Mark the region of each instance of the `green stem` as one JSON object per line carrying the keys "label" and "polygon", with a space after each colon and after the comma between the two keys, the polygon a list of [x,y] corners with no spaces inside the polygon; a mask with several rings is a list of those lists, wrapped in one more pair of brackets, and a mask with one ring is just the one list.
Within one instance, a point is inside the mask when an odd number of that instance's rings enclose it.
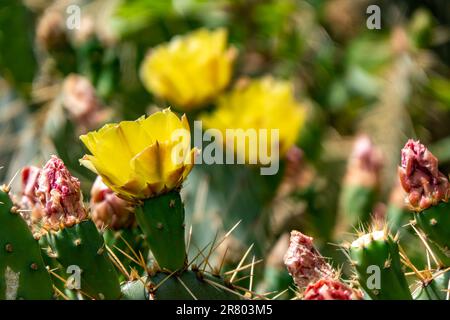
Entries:
{"label": "green stem", "polygon": [[185,211],[180,195],[178,191],[171,191],[169,193],[145,200],[142,206],[138,207],[135,212],[138,223],[146,237],[146,240],[159,266],[170,271],[175,271],[185,268],[187,258],[186,253],[184,225]]}

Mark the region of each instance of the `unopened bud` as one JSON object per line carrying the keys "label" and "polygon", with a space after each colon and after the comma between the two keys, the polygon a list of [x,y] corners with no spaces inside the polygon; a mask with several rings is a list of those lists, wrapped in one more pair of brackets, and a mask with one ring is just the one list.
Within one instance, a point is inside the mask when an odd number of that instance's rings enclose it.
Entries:
{"label": "unopened bud", "polygon": [[398,170],[400,181],[403,188],[407,193],[406,201],[408,206],[413,210],[420,211],[437,204],[441,201],[448,201],[449,189],[449,182],[447,177],[438,170],[438,160],[422,143],[410,139],[403,148],[401,154],[401,165]]}
{"label": "unopened bud", "polygon": [[82,201],[82,194],[80,188],[80,183],[78,179],[72,176],[64,164],[62,160],[53,155],[43,168],[39,176],[36,194],[43,208],[44,214],[42,218],[43,226],[51,229],[58,230],[61,225],[66,226],[70,226],[86,219],[87,213]]}
{"label": "unopened bud", "polygon": [[91,218],[99,229],[106,227],[116,230],[131,227],[135,221],[133,210],[133,206],[128,202],[115,195],[113,191],[104,184],[100,176],[98,176],[93,185],[91,191],[91,199],[90,203],[91,209]]}
{"label": "unopened bud", "polygon": [[40,168],[33,166],[27,166],[22,169],[22,191],[20,203],[20,207],[24,209],[20,213],[27,223],[31,226],[33,222],[41,218],[43,214],[43,209],[41,204],[39,200],[36,195],[36,189],[38,184],[38,180],[41,170]]}

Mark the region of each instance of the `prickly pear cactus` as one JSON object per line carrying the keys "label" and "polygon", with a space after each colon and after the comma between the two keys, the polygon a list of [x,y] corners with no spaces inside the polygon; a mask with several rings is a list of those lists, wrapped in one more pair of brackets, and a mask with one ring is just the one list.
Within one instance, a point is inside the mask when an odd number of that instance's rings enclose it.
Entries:
{"label": "prickly pear cactus", "polygon": [[17,299],[51,299],[53,296],[53,290],[50,276],[43,261],[38,243],[34,238],[26,223],[22,218],[10,199],[8,187],[4,186],[0,188],[0,232],[1,236],[0,243],[0,299],[14,300]]}

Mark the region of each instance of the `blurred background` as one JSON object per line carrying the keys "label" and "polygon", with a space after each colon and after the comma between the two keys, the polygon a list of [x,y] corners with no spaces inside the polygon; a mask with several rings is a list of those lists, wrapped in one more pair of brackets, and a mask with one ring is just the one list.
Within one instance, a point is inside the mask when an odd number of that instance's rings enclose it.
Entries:
{"label": "blurred background", "polygon": [[[145,89],[139,75],[139,67],[150,48],[202,27],[213,29],[224,27],[228,32],[228,44],[238,49],[229,87],[244,77],[255,78],[267,75],[293,83],[296,98],[308,112],[294,146],[283,160],[282,169],[277,176],[261,176],[246,166],[197,166],[188,179],[183,190],[187,209],[188,225],[193,225],[193,238],[198,247],[204,246],[217,235],[222,235],[240,221],[230,241],[226,264],[234,265],[252,243],[256,259],[264,259],[257,269],[258,285],[268,291],[283,285],[273,282],[270,273],[279,272],[280,281],[290,281],[282,264],[282,256],[287,246],[288,231],[297,229],[314,237],[323,254],[330,257],[346,272],[345,259],[338,245],[364,226],[388,222],[394,232],[411,241],[405,241],[411,248],[411,259],[420,266],[423,254],[413,255],[421,246],[404,226],[410,218],[403,207],[402,192],[398,187],[397,169],[400,159],[400,151],[408,138],[420,139],[438,157],[443,173],[450,173],[450,81],[449,72],[450,50],[450,2],[445,0],[412,1],[320,0],[215,0],[96,0],[90,1],[0,0],[0,167],[0,180],[7,182],[25,165],[42,165],[52,153],[59,155],[74,175],[80,179],[87,199],[95,176],[79,165],[78,160],[85,152],[77,136],[108,122],[134,118],[171,105]],[[367,28],[367,6],[376,4],[380,7],[381,29]],[[80,28],[67,29],[66,22],[71,13],[66,9],[75,3],[81,10]],[[196,120],[197,112],[187,112],[190,120]],[[12,186],[19,191],[20,179],[15,179]],[[215,109],[213,102],[204,109]]]}

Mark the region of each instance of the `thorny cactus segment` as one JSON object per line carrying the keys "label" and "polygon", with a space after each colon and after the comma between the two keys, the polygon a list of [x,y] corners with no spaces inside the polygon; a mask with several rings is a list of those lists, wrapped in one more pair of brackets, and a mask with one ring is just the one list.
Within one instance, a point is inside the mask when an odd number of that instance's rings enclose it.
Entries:
{"label": "thorny cactus segment", "polygon": [[363,298],[360,292],[352,289],[340,281],[331,279],[321,279],[316,282],[309,285],[305,291],[303,298],[305,300],[359,300]]}
{"label": "thorny cactus segment", "polygon": [[410,139],[405,145],[401,152],[401,165],[398,170],[400,181],[405,191],[408,193],[406,201],[408,205],[412,210],[421,211],[439,203],[441,201],[448,202],[449,186],[448,178],[438,170],[438,159],[422,144],[418,141]]}
{"label": "thorny cactus segment", "polygon": [[351,243],[348,247],[348,253],[352,264],[356,270],[358,282],[361,287],[373,300],[388,300],[395,299],[408,300],[412,299],[407,280],[403,271],[399,246],[396,240],[385,230],[376,230],[362,235]]}
{"label": "thorny cactus segment", "polygon": [[135,218],[133,212],[133,206],[128,202],[120,198],[109,188],[104,184],[100,176],[98,176],[93,185],[91,191],[91,198],[90,202],[92,219],[99,229],[106,227],[115,230],[131,227],[135,223]]}
{"label": "thorny cactus segment", "polygon": [[80,189],[80,183],[78,179],[72,176],[65,166],[61,159],[53,155],[43,168],[39,176],[36,191],[36,195],[44,209],[44,215],[42,218],[44,228],[57,230],[62,226],[71,226],[87,218],[87,213],[82,201],[82,195]]}
{"label": "thorny cactus segment", "polygon": [[51,299],[53,295],[52,284],[49,274],[46,269],[41,255],[41,251],[38,244],[23,219],[17,213],[18,208],[14,206],[10,196],[9,188],[4,186],[0,186],[0,233],[1,237],[0,242],[0,300],[31,299]]}
{"label": "thorny cactus segment", "polygon": [[330,278],[334,277],[335,273],[333,269],[313,246],[313,238],[307,236],[298,231],[291,231],[290,243],[289,247],[284,257],[284,262],[296,285],[302,290],[310,283],[315,282],[322,278]]}
{"label": "thorny cactus segment", "polygon": [[354,145],[348,164],[346,179],[346,184],[367,186],[368,187],[375,187],[379,185],[380,173],[382,166],[382,156],[380,151],[373,143],[369,137],[365,135],[361,135],[357,139]]}

